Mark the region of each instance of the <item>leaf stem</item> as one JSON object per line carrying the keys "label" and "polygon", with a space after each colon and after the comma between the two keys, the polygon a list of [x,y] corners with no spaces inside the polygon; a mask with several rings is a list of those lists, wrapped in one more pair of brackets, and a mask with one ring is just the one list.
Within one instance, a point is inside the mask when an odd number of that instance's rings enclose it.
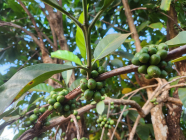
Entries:
{"label": "leaf stem", "polygon": [[88,73],[87,77],[88,79],[90,78],[91,68],[91,47],[90,40],[91,42],[90,37],[90,30],[88,22],[88,17],[87,4],[87,0],[82,0],[83,9],[84,17],[84,22],[82,30],[84,34],[86,48],[87,60],[87,69],[88,69],[87,73]]}

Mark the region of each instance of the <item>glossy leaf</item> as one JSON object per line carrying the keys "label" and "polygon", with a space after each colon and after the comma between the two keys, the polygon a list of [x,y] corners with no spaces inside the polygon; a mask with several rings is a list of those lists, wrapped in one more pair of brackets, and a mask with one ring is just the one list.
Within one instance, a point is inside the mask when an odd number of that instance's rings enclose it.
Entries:
{"label": "glossy leaf", "polygon": [[0,119],[2,119],[4,117],[9,115],[14,109],[15,108],[11,108],[11,109],[6,111],[0,115]]}
{"label": "glossy leaf", "polygon": [[31,98],[29,102],[29,104],[31,104],[37,99],[40,97],[37,93],[34,93]]}
{"label": "glossy leaf", "polygon": [[179,98],[182,102],[184,107],[186,107],[186,93],[185,95],[186,91],[186,88],[178,88],[178,92]]}
{"label": "glossy leaf", "polygon": [[123,67],[123,65],[122,61],[116,58],[115,59],[111,61],[111,63],[112,65],[118,67],[116,68]]}
{"label": "glossy leaf", "polygon": [[[133,110],[129,110],[129,111],[128,115],[130,119],[131,119],[134,123],[138,115],[138,112]],[[143,118],[141,118],[139,122],[141,124],[145,124],[145,122]]]}
{"label": "glossy leaf", "polygon": [[[83,32],[80,27],[77,26],[76,37],[76,43],[80,51],[81,55],[85,60],[86,58],[86,48],[84,36]],[[84,20],[84,18],[83,11],[80,15],[79,19],[78,20],[79,22],[83,24]]]}
{"label": "glossy leaf", "polygon": [[114,52],[111,54],[119,55],[124,58],[128,59],[129,60],[133,60],[131,59],[135,56],[132,54],[127,52],[121,51],[116,51],[118,52]]}
{"label": "glossy leaf", "polygon": [[78,78],[80,79],[76,79],[71,85],[69,89],[71,90],[69,91],[71,91],[80,85],[80,80],[82,79]]}
{"label": "glossy leaf", "polygon": [[104,0],[104,4],[102,8],[103,9],[104,9],[110,5],[114,0]]}
{"label": "glossy leaf", "polygon": [[173,63],[178,62],[186,59],[186,56],[182,56],[182,57],[177,58],[173,60],[170,61]]}
{"label": "glossy leaf", "polygon": [[77,55],[76,55],[69,51],[65,50],[57,50],[59,51],[52,52],[51,55],[52,58],[56,58],[66,60],[75,62],[77,64],[82,65],[82,64],[80,60]]}
{"label": "glossy leaf", "polygon": [[185,40],[186,32],[186,31],[181,31],[183,32],[180,32],[177,36],[172,39],[165,42],[169,47],[169,48],[174,47],[181,46],[186,44],[186,38]]}
{"label": "glossy leaf", "polygon": [[57,80],[53,78],[49,78],[61,85],[65,87],[66,85],[64,83]]}
{"label": "glossy leaf", "polygon": [[161,2],[160,9],[167,11],[170,9],[171,0],[162,0]]}
{"label": "glossy leaf", "polygon": [[53,75],[53,74],[61,72],[67,70],[76,68],[73,66],[64,65],[56,64],[36,64],[38,65],[29,66],[20,70],[8,81],[4,84],[0,86],[0,114],[14,101],[15,101],[19,98],[27,91],[38,84],[44,81]]}
{"label": "glossy leaf", "polygon": [[150,21],[146,21],[142,23],[137,29],[138,33],[139,32],[145,28],[145,26],[146,28],[148,24],[149,26]]}
{"label": "glossy leaf", "polygon": [[147,140],[149,136],[149,128],[145,125],[138,125],[137,129],[136,130],[137,135],[138,135],[141,140]]}
{"label": "glossy leaf", "polygon": [[100,113],[100,115],[104,112],[105,106],[105,105],[104,101],[100,101],[98,104],[97,102],[96,109],[99,115]]}
{"label": "glossy leaf", "polygon": [[102,58],[111,53],[119,47],[120,47],[125,40],[131,33],[126,34],[122,34],[119,33],[115,34],[110,34],[105,37],[99,42],[94,51],[94,59],[95,57],[94,63],[97,59],[98,60]]}
{"label": "glossy leaf", "polygon": [[153,23],[149,25],[150,28],[157,29],[161,30],[163,28],[163,24],[160,22],[156,22],[158,23]]}
{"label": "glossy leaf", "polygon": [[[70,78],[72,74],[72,70],[68,70],[63,72],[62,71],[62,76],[66,84],[67,85],[68,85]],[[72,66],[72,63],[70,62],[66,62],[65,65],[69,65]]]}
{"label": "glossy leaf", "polygon": [[34,87],[30,89],[29,88],[29,92],[35,91],[40,92],[44,91],[42,92],[48,92],[49,93],[55,89],[51,86],[44,83],[40,83],[42,84],[39,84]]}
{"label": "glossy leaf", "polygon": [[18,102],[16,106],[17,107],[24,104],[28,104],[28,101],[22,100]]}

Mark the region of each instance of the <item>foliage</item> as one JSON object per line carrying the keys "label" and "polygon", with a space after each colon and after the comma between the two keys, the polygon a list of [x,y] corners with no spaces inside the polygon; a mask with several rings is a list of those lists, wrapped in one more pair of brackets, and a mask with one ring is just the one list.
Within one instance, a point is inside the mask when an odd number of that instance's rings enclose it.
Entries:
{"label": "foliage", "polygon": [[[54,51],[54,46],[50,42],[55,40],[50,28],[51,24],[43,13],[39,6],[44,4],[30,0],[22,1],[34,18],[39,28],[43,34],[44,47],[51,56],[55,62],[60,64],[43,64],[42,55],[38,46],[33,39],[19,28],[4,26],[0,26],[0,64],[5,64],[8,62],[15,65],[9,68],[6,75],[0,75],[0,109],[1,113],[0,118],[4,120],[4,123],[0,125],[1,131],[13,120],[23,117],[9,126],[19,133],[13,138],[16,139],[29,128],[22,125],[24,122],[28,121],[28,117],[24,117],[27,112],[43,105],[47,103],[44,98],[52,91],[58,92],[66,88],[71,91],[80,85],[80,78],[87,78],[80,73],[79,68],[83,68],[89,75],[92,69],[89,69],[88,57],[93,58],[90,63],[98,65],[98,67],[103,66],[108,72],[116,68],[123,67],[131,64],[131,61],[136,51],[134,44],[135,40],[131,38],[132,33],[129,33],[129,27],[127,23],[123,5],[121,1],[106,0],[97,2],[90,0],[84,9],[79,0],[73,1],[63,1],[62,8],[56,0],[42,0],[46,3],[50,4],[62,13],[63,30],[69,50],[60,50],[64,48],[57,41],[57,51]],[[186,44],[185,39],[185,31],[179,33],[176,37],[171,40],[167,41],[165,37],[166,33],[165,31],[167,24],[167,17],[161,14],[161,9],[166,11],[170,8],[171,0],[154,1],[146,0],[129,0],[129,4],[131,9],[143,6],[148,10],[133,10],[133,16],[141,42],[142,47],[151,45],[152,44],[157,45],[161,43],[166,43],[170,48]],[[4,0],[0,2],[0,16],[3,22],[10,22],[23,27],[30,32],[37,36],[37,32],[33,26],[31,20],[19,3],[12,0],[6,1]],[[128,73],[106,79],[104,82],[108,85],[109,91],[102,99],[109,97],[119,99],[125,94],[139,87],[136,80],[134,73]],[[99,102],[87,101],[82,96],[76,104],[81,103],[81,106],[89,104],[96,106],[96,109],[91,109],[90,112],[85,113],[83,117],[86,123],[85,129],[88,128],[87,134],[90,139],[98,139],[101,135],[100,129],[94,120],[98,119],[100,114],[105,115],[109,106],[102,101]],[[140,119],[140,124],[137,129],[137,135],[135,136],[145,140],[154,138],[151,119],[148,115],[146,118]],[[185,14],[185,6],[179,0],[175,4],[175,9],[177,13],[179,24],[181,28],[186,29]],[[89,54],[85,53],[88,47],[86,43],[85,22],[85,9],[87,10],[90,25],[93,25],[90,31],[90,47]],[[126,123],[126,117],[129,117],[131,126],[136,119],[139,112],[132,110],[126,110],[123,115],[122,122]],[[145,90],[130,98],[142,106],[145,104],[144,98],[148,98]],[[46,84],[46,80],[56,73],[61,73],[60,80],[53,79],[60,86],[55,88]],[[116,114],[109,117],[113,120],[118,120],[118,114],[123,108],[123,106],[111,105],[112,114]],[[117,129],[122,138],[129,133],[128,126],[120,123]],[[185,88],[177,90],[185,108],[185,96],[184,94]],[[42,137],[50,137],[54,136],[54,132],[50,130]],[[176,76],[174,71],[166,76],[166,80]],[[59,115],[54,111],[48,119],[54,119]],[[75,73],[75,80],[70,86],[70,77]],[[183,57],[171,61],[176,62],[185,59],[184,55]],[[5,110],[13,101],[14,103],[5,112]],[[109,139],[105,131],[104,139]],[[61,66],[64,60],[70,61]],[[181,123],[184,130],[184,119]],[[76,69],[76,64],[81,66]],[[115,34],[109,34],[114,30]],[[45,38],[45,34],[49,39]],[[98,20],[100,16],[101,20]]]}

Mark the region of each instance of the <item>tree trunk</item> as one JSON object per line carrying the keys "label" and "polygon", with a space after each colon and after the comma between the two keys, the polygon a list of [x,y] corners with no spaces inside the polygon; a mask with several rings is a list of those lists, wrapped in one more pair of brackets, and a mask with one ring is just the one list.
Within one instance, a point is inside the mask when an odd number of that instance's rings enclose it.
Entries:
{"label": "tree trunk", "polygon": [[[166,120],[167,122],[169,134],[168,137],[169,140],[174,140],[185,139],[184,135],[180,132],[182,131],[180,127],[180,119],[182,110],[182,106],[176,105],[172,103],[168,103],[167,105],[168,109],[168,112]],[[168,18],[167,27],[167,40],[174,38],[178,33],[176,29],[175,31],[174,24],[174,22]],[[186,61],[176,62],[176,67],[179,72],[182,75],[180,76],[185,76],[186,74]],[[169,12],[168,10],[168,15],[177,22],[177,14],[173,5],[171,4]],[[173,97],[179,99],[178,92],[177,88],[173,94]],[[184,80],[180,80],[179,83],[184,82]]]}

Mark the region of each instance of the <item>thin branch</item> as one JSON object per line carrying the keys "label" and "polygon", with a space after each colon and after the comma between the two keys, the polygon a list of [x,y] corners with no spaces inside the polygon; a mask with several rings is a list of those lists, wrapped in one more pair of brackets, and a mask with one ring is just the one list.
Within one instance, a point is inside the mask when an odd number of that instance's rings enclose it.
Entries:
{"label": "thin branch", "polygon": [[126,108],[126,105],[125,105],[117,121],[117,123],[111,137],[111,140],[113,139],[115,132],[120,121]]}
{"label": "thin branch", "polygon": [[[107,120],[109,117],[110,105],[110,101],[108,104],[107,116]],[[103,127],[102,132],[100,139],[101,140],[103,139],[104,131],[105,131],[105,127]]]}
{"label": "thin branch", "polygon": [[75,116],[73,115],[71,115],[71,117],[73,120],[77,130],[77,139],[80,140],[80,132],[77,120]]}
{"label": "thin branch", "polygon": [[[163,15],[164,15],[173,21],[176,26],[181,30],[184,31],[184,29],[180,27],[176,21],[171,17],[168,15],[164,13],[159,10],[157,11],[162,14]],[[139,8],[135,8],[131,10],[131,12],[137,10],[142,10],[140,9],[144,10],[147,10],[149,8],[143,7],[137,7]]]}
{"label": "thin branch", "polygon": [[145,7],[137,7],[139,8],[135,8],[131,10],[131,12],[137,10],[142,10],[140,9],[147,10],[147,8]]}
{"label": "thin branch", "polygon": [[174,19],[168,15],[160,11],[157,11],[160,13],[164,15],[173,21],[176,26],[181,30],[183,31],[185,30],[181,28],[175,20],[174,22]]}
{"label": "thin branch", "polygon": [[55,137],[54,135],[54,140],[56,140],[57,134],[59,130],[60,126],[59,124],[56,130]]}
{"label": "thin branch", "polygon": [[[128,32],[130,32],[126,30],[115,26],[112,24],[104,20],[100,20],[99,18],[100,21],[105,23],[106,24],[110,25],[112,27],[117,29],[121,31]],[[94,17],[96,16],[94,16],[90,14],[89,13],[90,16]]]}
{"label": "thin branch", "polygon": [[122,0],[123,5],[125,12],[125,14],[127,18],[128,25],[130,29],[130,30],[133,34],[132,33],[132,37],[135,41],[135,44],[137,52],[139,52],[141,49],[141,47],[138,33],[134,24],[134,19],[133,21],[132,15],[128,2],[128,0]]}
{"label": "thin branch", "polygon": [[24,67],[26,63],[32,59],[40,50],[36,50],[38,51],[34,51],[36,52],[26,61],[25,62],[21,67],[19,67],[17,71],[18,71]]}
{"label": "thin branch", "polygon": [[159,85],[157,84],[153,84],[155,85],[151,85],[139,88],[124,95],[121,99],[122,99],[130,95],[143,89],[154,87],[157,87]]}
{"label": "thin branch", "polygon": [[173,103],[177,105],[183,105],[183,104],[180,99],[175,98],[171,97],[169,97],[168,96],[167,101]]}
{"label": "thin branch", "polygon": [[34,36],[34,34],[28,31],[24,28],[16,24],[9,22],[0,21],[0,26],[10,26],[21,29],[22,30],[27,34],[31,36],[34,41],[35,41],[38,46],[40,45],[40,43],[38,39]]}
{"label": "thin branch", "polygon": [[1,50],[0,49],[0,53],[12,47],[20,41],[19,39],[17,42]]}
{"label": "thin branch", "polygon": [[139,122],[141,117],[140,118],[139,114],[135,122],[131,132],[130,131],[129,140],[133,140],[134,135]]}

